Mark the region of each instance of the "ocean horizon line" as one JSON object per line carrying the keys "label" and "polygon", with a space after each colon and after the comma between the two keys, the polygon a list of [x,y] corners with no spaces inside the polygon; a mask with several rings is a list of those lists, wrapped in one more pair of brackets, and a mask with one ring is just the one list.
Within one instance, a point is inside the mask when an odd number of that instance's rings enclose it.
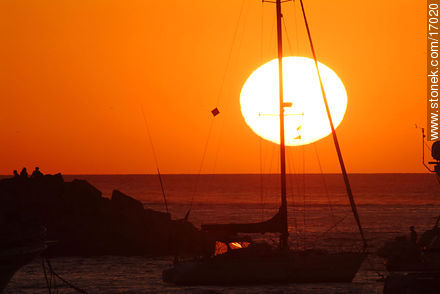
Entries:
{"label": "ocean horizon line", "polygon": [[[193,173],[161,173],[162,176],[202,176],[225,175],[235,175],[239,176],[244,175],[279,175],[279,173],[199,173],[201,174]],[[157,173],[61,173],[62,175],[67,176],[146,176],[157,176]],[[368,172],[354,172],[352,173],[347,173],[350,175],[429,175],[432,173],[424,172]],[[327,173],[304,173],[306,175],[341,175],[341,173],[333,172]],[[1,174],[0,177],[5,177],[12,176],[12,174]],[[297,175],[302,173],[287,173],[287,175]],[[54,175],[59,173],[45,173],[49,175]]]}

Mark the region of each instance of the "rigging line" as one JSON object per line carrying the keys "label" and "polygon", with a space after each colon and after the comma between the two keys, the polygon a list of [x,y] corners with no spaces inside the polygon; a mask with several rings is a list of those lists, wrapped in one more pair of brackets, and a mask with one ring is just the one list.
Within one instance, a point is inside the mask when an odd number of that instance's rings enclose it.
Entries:
{"label": "rigging line", "polygon": [[272,175],[272,171],[273,165],[274,157],[276,157],[276,155],[275,151],[277,148],[278,147],[274,144],[271,144],[271,153],[269,158],[268,173],[268,186],[270,187],[272,181],[272,177],[274,173]]}
{"label": "rigging line", "polygon": [[319,241],[317,240],[322,240],[322,238],[332,230],[335,228],[346,219],[349,214],[350,213],[347,213],[342,217],[329,228],[316,237],[313,246]]}
{"label": "rigging line", "polygon": [[[276,33],[275,34],[276,30],[276,18],[273,18],[272,21],[272,26],[270,31],[270,35],[268,44],[273,44],[275,43],[274,40]],[[271,49],[268,45],[267,49]]]}
{"label": "rigging line", "polygon": [[[264,195],[263,170],[264,172],[263,163],[263,157],[262,152],[263,154],[262,145],[262,139],[259,135],[258,137],[259,143],[259,151],[260,173],[260,189],[261,211],[261,220],[264,221]],[[263,63],[263,49],[264,39],[263,41],[264,33],[264,1],[261,1],[261,16],[260,37],[260,63]]]}
{"label": "rigging line", "polygon": [[51,283],[51,282],[47,276],[47,272],[46,269],[44,256],[41,257],[42,263],[42,265],[44,276],[48,290],[49,294],[51,294],[51,288],[52,290]]}
{"label": "rigging line", "polygon": [[273,164],[273,160],[276,154],[275,155],[275,151],[276,145],[274,144],[273,143],[272,150],[270,158],[269,167],[268,171],[269,169],[269,173],[270,175],[272,170]]}
{"label": "rigging line", "polygon": [[[55,277],[56,277],[62,281],[66,285],[80,293],[87,294],[87,291],[84,290],[74,285],[68,281],[63,278],[53,270],[53,268],[49,259],[47,256],[42,256],[42,264],[45,277],[48,288],[49,293],[51,293],[51,289],[56,287],[56,282]],[[47,271],[49,271],[50,275],[50,279],[47,278]],[[45,265],[47,262],[48,270],[46,270],[46,266]],[[59,291],[55,291],[56,294]],[[52,282],[53,280],[53,284],[52,286]]]}
{"label": "rigging line", "polygon": [[325,190],[328,202],[328,206],[331,214],[332,220],[333,222],[334,220],[334,216],[333,209],[331,203],[330,195],[329,194],[327,184],[324,175],[320,159],[318,151],[317,150],[316,143],[317,142],[313,143],[314,149],[317,159],[320,171],[321,176]]}
{"label": "rigging line", "polygon": [[305,174],[305,145],[302,145],[302,167],[303,171],[302,176],[302,184],[303,192],[302,190],[303,196],[303,235],[304,249],[306,249],[306,193]]}
{"label": "rigging line", "polygon": [[220,100],[224,84],[229,67],[231,58],[232,57],[232,53],[235,43],[239,28],[241,18],[243,13],[244,5],[246,1],[244,0],[243,0],[241,6],[239,14],[239,17],[236,24],[234,33],[231,47],[228,55],[227,62],[223,75],[216,102],[218,104]]}
{"label": "rigging line", "polygon": [[[235,44],[239,29],[244,7],[246,1],[243,0],[241,6],[238,19],[237,20],[231,47],[227,59],[227,63],[222,78],[218,94],[217,95],[216,104],[218,105],[224,85],[232,56],[232,52]],[[187,220],[192,209],[194,200],[194,197],[197,192],[198,187],[200,179],[200,176],[204,163],[213,127],[214,119],[212,119],[209,127],[207,139],[205,144],[201,161],[194,188],[192,196],[190,202],[190,206],[185,216],[185,220]],[[218,151],[214,163],[214,168],[216,166]]]}
{"label": "rigging line", "polygon": [[297,18],[296,11],[297,11],[296,6],[296,1],[293,1],[294,17],[293,16],[295,29],[296,35],[295,33],[296,43],[296,49],[298,53],[299,56],[300,54],[299,42],[298,35],[299,35],[298,30]]}
{"label": "rigging line", "polygon": [[261,216],[262,222],[264,219],[264,194],[263,175],[263,168],[262,143],[262,139],[263,138],[259,137],[259,152],[260,170],[260,192],[261,210]]}
{"label": "rigging line", "polygon": [[[213,167],[213,173],[215,171],[218,159],[219,150],[223,140],[225,119],[224,121],[223,119],[220,128],[220,134],[215,154],[214,162]],[[246,9],[245,12],[243,22],[243,34],[240,36],[238,41],[239,43],[237,53],[239,61],[240,60],[240,56],[243,40],[243,36],[246,29],[246,23],[248,14]],[[224,112],[225,112],[229,109],[230,105],[230,98],[225,104],[224,108]],[[228,63],[229,65],[231,62],[232,58],[229,58]],[[234,38],[234,43],[236,42],[236,38]],[[225,76],[227,75],[226,74],[228,70],[225,71]],[[219,93],[219,98],[221,97],[221,93]],[[231,51],[232,53],[232,49],[234,46],[231,47]],[[239,26],[239,23],[236,25]],[[224,80],[221,82],[224,83]],[[228,64],[228,68],[230,67]]]}
{"label": "rigging line", "polygon": [[[240,26],[240,22],[243,14],[244,19],[243,22],[243,33],[246,29],[247,11],[248,10],[244,9],[245,13],[242,13],[244,7],[247,2],[243,0],[241,8],[239,17],[237,21],[236,28],[234,35],[233,40],[228,57],[227,65],[223,76],[216,103],[218,104],[222,95],[223,90],[227,72],[231,66],[232,56],[232,52],[238,38],[239,43],[237,53],[238,51],[238,57],[240,57],[241,48],[244,34],[239,35],[238,33]],[[211,182],[213,181],[217,164],[220,151],[220,147],[221,147],[224,135],[224,130],[225,120],[222,120],[219,133],[220,133],[214,155],[214,159],[211,176]],[[229,108],[230,104],[230,100],[227,101],[224,107],[225,114]]]}
{"label": "rigging line", "polygon": [[187,219],[192,208],[194,200],[194,197],[197,192],[199,182],[202,169],[206,155],[212,131],[214,120],[214,118],[212,118],[211,121],[209,128],[207,140],[206,140],[200,166],[198,172],[192,196],[190,203],[190,207],[185,217],[185,219]]}
{"label": "rigging line", "polygon": [[286,19],[282,18],[282,21],[285,33],[284,35],[286,36],[287,41],[289,49],[291,55],[293,55],[293,52],[289,36],[286,25],[285,20]]}
{"label": "rigging line", "polygon": [[[227,64],[224,71],[220,86],[219,91],[217,95],[216,105],[218,105],[221,98],[227,74],[229,70],[232,58],[233,49],[237,40],[238,33],[240,26],[240,22],[242,18],[244,7],[247,1],[243,0],[241,6],[234,33],[232,44],[228,55]],[[204,153],[197,178],[196,183],[189,210],[186,217],[188,216],[192,208],[194,197],[197,191],[200,174],[204,164],[204,159],[206,155],[209,142],[212,131],[213,126],[213,119],[212,124],[209,130],[208,137],[205,147]],[[211,178],[213,178],[218,160],[218,156],[221,144],[223,139],[224,127],[224,121],[223,119],[220,128],[220,135],[218,141],[214,159],[213,170]],[[245,30],[247,15],[247,13],[245,9],[244,19],[243,30]],[[238,51],[239,53],[242,46],[243,37],[241,37],[238,47]],[[225,104],[225,110],[229,108],[229,104]]]}
{"label": "rigging line", "polygon": [[[213,177],[216,169],[218,158],[218,156],[220,152],[220,147],[222,143],[224,134],[224,126],[225,122],[226,121],[222,120],[222,123],[220,127],[220,133],[218,141],[217,146],[215,153],[215,156],[212,171],[212,172]],[[225,109],[227,109],[226,106]]]}
{"label": "rigging line", "polygon": [[217,145],[214,156],[214,161],[211,174],[211,183],[214,182],[215,172],[217,164],[218,158],[220,151],[220,147],[223,139],[224,121],[223,119],[220,128],[220,134],[217,143]]}
{"label": "rigging line", "polygon": [[[299,246],[299,242],[300,242],[298,235],[299,236],[295,210],[295,194],[293,185],[288,185],[290,186],[291,194],[292,211],[293,223],[294,224],[296,240],[297,244],[296,243],[298,249]],[[297,174],[296,173],[293,161],[293,156],[288,156],[287,158],[288,162],[288,166],[290,170],[289,177],[292,183],[293,181],[293,176]]]}
{"label": "rigging line", "polygon": [[[296,227],[298,244],[299,248],[305,248],[304,225],[304,210],[301,206],[301,197],[303,197],[303,186],[301,182],[302,177],[301,168],[301,161],[298,161],[298,166],[296,170],[294,163],[293,165],[294,175],[292,175],[292,182],[296,182],[296,185],[292,185],[291,192],[296,194],[297,204],[294,209],[295,214],[299,217],[294,219],[294,223]],[[303,225],[301,229],[301,221],[303,221]]]}
{"label": "rigging line", "polygon": [[264,39],[263,41],[264,33],[264,1],[262,1],[261,4],[261,20],[260,37],[260,62],[261,64],[263,62],[263,58],[264,54],[263,55],[264,49]]}
{"label": "rigging line", "polygon": [[319,70],[317,58],[313,44],[310,29],[307,20],[304,7],[302,0],[300,0],[302,11],[310,45],[313,56],[323,98],[330,126],[331,127],[334,144],[336,149],[339,161],[345,184],[350,203],[364,246],[365,251],[367,247],[367,243],[360,220],[355,202],[353,196],[350,184],[348,177],[340,148],[335,129],[332,119],[326,95],[323,84],[322,78]]}
{"label": "rigging line", "polygon": [[[290,54],[293,55],[293,49],[289,36],[286,24],[284,18],[282,18],[282,23],[284,28],[285,34],[287,40],[289,51],[290,49]],[[304,209],[303,213],[304,221],[304,226],[302,236],[304,244],[303,245],[305,249],[305,197],[304,199]],[[294,224],[296,231],[297,237],[298,235],[298,227],[296,221],[296,214],[294,213],[293,212]],[[292,197],[291,195],[292,200],[292,204],[294,200],[293,190],[293,186],[291,189]],[[291,158],[287,157],[288,164],[290,165],[291,163],[290,159]],[[304,193],[304,198],[305,196],[305,191]]]}
{"label": "rigging line", "polygon": [[148,123],[142,104],[140,104],[141,112],[143,117],[144,123],[146,130],[147,135],[149,140],[153,155],[159,180],[162,194],[165,208],[167,213],[169,213],[168,207],[164,185],[160,171],[157,156],[153,142]]}
{"label": "rigging line", "polygon": [[[260,172],[260,188],[261,210],[261,218],[263,222],[264,220],[264,195],[263,170],[263,166],[262,143],[262,139],[259,135],[259,150]],[[263,39],[264,35],[264,1],[261,1],[261,16],[260,37],[260,63],[262,63],[264,54],[263,55],[264,49],[264,45],[263,47],[264,41]]]}

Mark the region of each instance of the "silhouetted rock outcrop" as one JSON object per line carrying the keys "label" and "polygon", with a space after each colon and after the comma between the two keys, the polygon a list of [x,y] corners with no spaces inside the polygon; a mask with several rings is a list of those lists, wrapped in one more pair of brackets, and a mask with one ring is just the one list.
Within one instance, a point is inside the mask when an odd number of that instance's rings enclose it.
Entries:
{"label": "silhouetted rock outcrop", "polygon": [[61,174],[28,178],[18,177],[0,180],[0,226],[9,227],[30,222],[47,226],[47,240],[53,240],[57,243],[51,247],[51,255],[80,255],[84,256],[99,255],[160,255],[180,253],[201,253],[205,251],[207,246],[211,247],[204,234],[188,222],[172,220],[169,214],[144,208],[141,202],[117,190],[113,191],[111,199],[102,197],[102,193],[86,181],[82,180],[74,180],[70,182],[65,182]]}

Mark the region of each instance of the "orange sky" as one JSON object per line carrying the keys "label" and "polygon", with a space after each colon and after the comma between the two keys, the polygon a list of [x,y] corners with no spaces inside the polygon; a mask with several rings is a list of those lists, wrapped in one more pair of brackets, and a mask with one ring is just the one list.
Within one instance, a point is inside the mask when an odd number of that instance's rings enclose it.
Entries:
{"label": "orange sky", "polygon": [[[252,71],[262,64],[276,57],[273,5],[254,0],[194,1],[134,1],[88,0],[66,1],[54,0],[25,1],[0,1],[0,151],[1,157],[0,174],[9,174],[14,169],[39,165],[43,172],[84,173],[153,173],[155,169],[154,159],[147,139],[141,109],[143,105],[150,127],[160,167],[163,173],[198,173],[212,117],[210,111],[217,105],[222,113],[215,118],[202,173],[252,173],[277,171],[277,147],[272,143],[260,140],[246,125],[240,111],[239,96],[241,87]],[[421,162],[420,134],[413,124],[426,125],[426,81],[425,1],[407,0],[398,1],[304,0],[319,60],[334,70],[344,82],[348,95],[348,106],[345,118],[337,130],[348,172],[424,172]],[[303,155],[306,172],[319,172],[316,149],[324,172],[339,172],[339,167],[331,138],[325,138],[314,146],[288,148],[289,171],[302,171]],[[288,55],[310,56],[303,23],[298,6],[290,2],[283,5],[290,45],[285,37],[285,50]],[[234,44],[233,39],[242,3],[244,8]]]}

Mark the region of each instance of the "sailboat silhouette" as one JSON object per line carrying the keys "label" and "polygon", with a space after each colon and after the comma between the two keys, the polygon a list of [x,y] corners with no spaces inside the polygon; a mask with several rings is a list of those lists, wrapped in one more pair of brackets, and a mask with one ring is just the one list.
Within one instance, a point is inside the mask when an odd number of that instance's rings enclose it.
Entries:
{"label": "sailboat silhouette", "polygon": [[[223,285],[246,284],[287,283],[340,282],[351,282],[365,258],[367,246],[348,179],[321,79],[302,1],[301,6],[320,82],[323,98],[340,164],[352,210],[362,238],[364,246],[360,252],[340,252],[334,253],[318,250],[297,250],[289,249],[289,237],[287,211],[284,112],[291,104],[284,102],[283,91],[283,57],[281,0],[276,0],[278,63],[280,119],[280,158],[281,204],[277,213],[269,220],[257,223],[211,224],[202,225],[202,229],[218,241],[227,245],[225,253],[185,262],[176,262],[173,267],[163,272],[163,281],[181,285]],[[280,233],[279,247],[274,248],[264,244],[250,243],[245,239],[238,237],[237,233],[270,233]]]}

